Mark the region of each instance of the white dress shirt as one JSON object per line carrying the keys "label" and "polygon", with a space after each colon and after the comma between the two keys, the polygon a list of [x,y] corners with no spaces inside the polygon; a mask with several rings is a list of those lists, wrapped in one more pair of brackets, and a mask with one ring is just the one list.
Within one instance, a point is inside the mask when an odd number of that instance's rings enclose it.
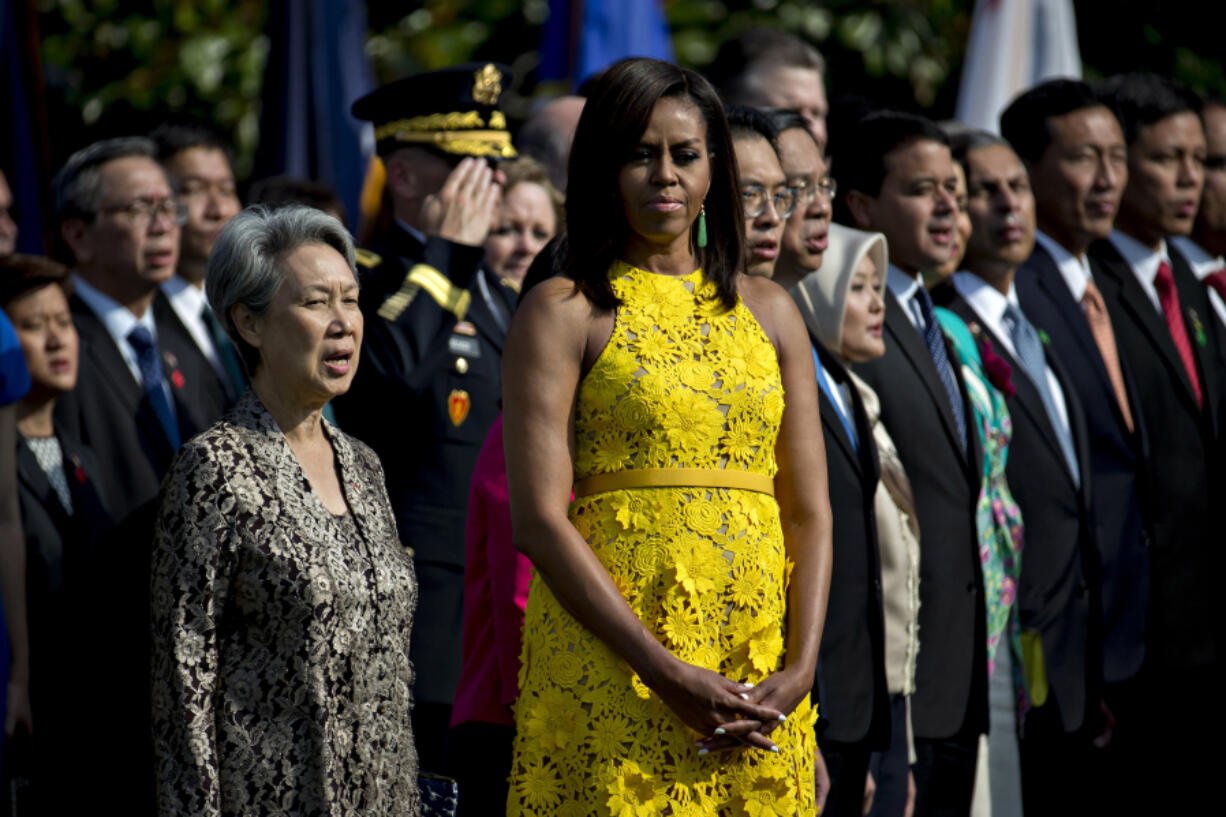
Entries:
{"label": "white dress shirt", "polygon": [[[1017,359],[1018,354],[1009,331],[1004,322],[1005,311],[1010,304],[1021,311],[1015,288],[1011,283],[1007,296],[970,272],[956,272],[953,277],[954,288],[970,306],[988,330],[999,339],[1011,356]],[[1044,368],[1048,387],[1063,431],[1071,435],[1071,429],[1065,397],[1059,381],[1045,360]],[[1024,372],[1015,371],[1014,376],[1025,376]]]}
{"label": "white dress shirt", "polygon": [[1171,263],[1164,240],[1156,252],[1116,229],[1109,234],[1109,240],[1129,265],[1138,282],[1153,304],[1158,313],[1162,315],[1161,302],[1154,282],[1162,262]]}
{"label": "white dress shirt", "polygon": [[1036,230],[1036,242],[1051,256],[1075,301],[1080,304],[1087,288],[1087,281],[1094,280],[1087,256],[1075,256],[1053,239],[1041,231]]}
{"label": "white dress shirt", "polygon": [[217,351],[211,332],[201,316],[208,301],[203,291],[176,275],[161,285],[162,292],[166,295],[174,311],[201,351],[220,374],[225,375],[225,370]]}
{"label": "white dress shirt", "polygon": [[[77,273],[72,278],[75,292],[102,322],[110,335],[138,385],[144,386],[137,355],[128,340],[128,334],[139,324],[147,329],[156,344],[158,335],[152,307],[148,308],[139,319],[125,307],[90,285]],[[163,377],[163,389],[172,411],[176,411],[173,394],[167,381]]]}
{"label": "white dress shirt", "polygon": [[909,275],[891,263],[887,271],[887,287],[899,302],[907,316],[922,336],[925,329],[922,312],[915,296],[920,286],[919,277]]}
{"label": "white dress shirt", "polygon": [[[1189,263],[1198,280],[1203,281],[1209,274],[1226,268],[1226,260],[1221,256],[1213,257],[1188,237],[1172,237],[1171,241]],[[1209,299],[1222,324],[1226,326],[1226,304],[1216,290],[1206,285]]]}

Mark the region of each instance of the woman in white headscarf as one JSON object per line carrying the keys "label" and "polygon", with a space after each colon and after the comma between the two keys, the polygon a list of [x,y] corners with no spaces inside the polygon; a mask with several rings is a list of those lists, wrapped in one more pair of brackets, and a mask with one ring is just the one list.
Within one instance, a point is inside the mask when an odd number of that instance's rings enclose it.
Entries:
{"label": "woman in white headscarf", "polygon": [[[813,335],[835,360],[835,366],[847,369],[862,406],[880,466],[880,479],[873,498],[881,576],[886,686],[889,694],[890,726],[889,750],[873,752],[869,761],[870,780],[865,797],[874,797],[872,814],[898,817],[911,810],[914,788],[907,766],[914,760],[908,701],[915,688],[915,673],[918,639],[919,530],[910,484],[889,434],[880,421],[880,403],[875,391],[849,370],[851,365],[880,357],[885,351],[882,332],[888,251],[885,237],[832,224],[822,267],[802,280],[793,292]],[[823,395],[832,404],[850,406],[857,401],[828,377],[822,385]],[[830,671],[822,668],[823,680]]]}

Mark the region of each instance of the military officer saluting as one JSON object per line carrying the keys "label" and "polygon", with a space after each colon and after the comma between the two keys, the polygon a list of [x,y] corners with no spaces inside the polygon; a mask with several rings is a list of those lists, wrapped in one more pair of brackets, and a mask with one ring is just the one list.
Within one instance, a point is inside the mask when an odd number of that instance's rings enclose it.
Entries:
{"label": "military officer saluting", "polygon": [[352,114],[374,124],[378,152],[384,162],[395,222],[358,255],[365,330],[362,359],[351,391],[334,405],[340,426],[372,446],[382,461],[402,543],[413,551],[420,596],[410,650],[415,669],[413,726],[423,770],[444,772],[443,749],[460,668],[465,516],[470,480],[479,449],[500,408],[500,356],[517,294],[482,266],[482,245],[497,216],[501,193],[496,161],[516,156],[498,101],[511,76],[506,66],[484,63],[425,73],[384,86],[353,103]]}

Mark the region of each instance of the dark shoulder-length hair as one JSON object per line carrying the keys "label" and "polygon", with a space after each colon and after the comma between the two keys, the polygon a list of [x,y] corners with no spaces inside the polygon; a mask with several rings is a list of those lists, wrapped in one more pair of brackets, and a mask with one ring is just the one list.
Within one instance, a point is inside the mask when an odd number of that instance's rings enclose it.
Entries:
{"label": "dark shoulder-length hair", "polygon": [[736,303],[736,276],[743,260],[744,224],[739,198],[735,157],[723,108],[712,85],[699,74],[657,59],[632,58],[615,63],[602,73],[591,90],[577,127],[569,161],[566,246],[562,270],[599,309],[614,309],[619,303],[607,275],[611,265],[621,257],[629,238],[617,177],[647,128],[655,103],[666,98],[685,98],[698,108],[707,126],[706,142],[710,154],[711,184],[704,203],[708,240],[706,248],[697,247],[697,222],[691,226],[690,236],[705,278],[716,286],[718,300],[731,309]]}

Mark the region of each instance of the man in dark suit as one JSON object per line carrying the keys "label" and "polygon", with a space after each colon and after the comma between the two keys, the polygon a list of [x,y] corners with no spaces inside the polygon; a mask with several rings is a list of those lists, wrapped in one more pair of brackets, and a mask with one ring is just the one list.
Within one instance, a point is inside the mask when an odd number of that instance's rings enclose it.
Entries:
{"label": "man in dark suit", "polygon": [[1024,533],[1016,615],[1021,628],[1031,707],[1025,718],[1021,758],[1007,775],[994,772],[1008,758],[1019,759],[1013,664],[1024,656],[1013,654],[1007,635],[996,650],[991,686],[993,709],[990,749],[994,773],[991,778],[992,802],[1015,802],[1023,792],[1027,810],[1031,814],[1080,814],[1089,803],[1081,770],[1089,742],[1079,739],[1098,683],[1097,592],[1091,589],[1097,575],[1097,556],[1092,533],[1087,438],[1083,413],[1069,374],[1021,308],[1013,283],[1017,268],[1030,256],[1034,246],[1035,204],[1024,165],[1006,142],[990,134],[972,131],[953,137],[954,156],[965,168],[972,230],[961,272],[933,293],[935,300],[950,309],[991,342],[994,352],[1011,365],[1014,394],[1006,397],[1013,428],[1005,470],[1010,490],[1022,513]]}
{"label": "man in dark suit", "polygon": [[208,305],[204,290],[207,262],[214,242],[223,227],[241,208],[229,156],[223,142],[202,127],[187,125],[162,125],[149,134],[158,149],[158,158],[169,175],[177,196],[187,210],[187,219],[181,230],[180,252],[175,275],[160,286],[177,315],[215,371],[228,408],[245,391],[247,380],[237,352]]}
{"label": "man in dark suit", "polygon": [[831,158],[841,196],[836,203],[836,221],[886,234],[891,262],[887,277],[884,357],[856,368],[881,398],[881,419],[898,445],[899,455],[913,485],[922,539],[919,624],[921,643],[912,713],[917,758],[915,814],[965,815],[970,809],[979,737],[987,728],[986,638],[983,585],[974,512],[981,486],[981,451],[961,377],[934,316],[931,301],[919,281],[920,271],[943,264],[952,252],[956,177],[946,137],[933,123],[919,117],[887,112],[870,115],[857,125],[856,150]]}
{"label": "man in dark suit", "polygon": [[492,64],[472,64],[419,75],[385,86],[353,104],[354,116],[374,122],[379,153],[385,161],[394,220],[359,257],[362,273],[361,304],[366,324],[362,363],[349,393],[334,405],[340,424],[375,449],[383,464],[402,543],[413,551],[419,585],[418,609],[411,647],[415,673],[413,724],[423,770],[445,772],[444,746],[460,669],[465,518],[470,479],[484,438],[500,409],[501,382],[500,357],[517,293],[482,266],[482,244],[497,213],[500,174],[490,161],[515,156],[498,101],[501,89],[511,82],[506,68]]}
{"label": "man in dark suit", "polygon": [[1196,276],[1209,289],[1209,298],[1222,335],[1226,335],[1226,102],[1219,99],[1207,99],[1202,104],[1200,112],[1205,131],[1207,151],[1204,164],[1204,187],[1191,236],[1172,236],[1171,243],[1187,262]]}
{"label": "man in dark suit", "polygon": [[[1215,579],[1221,572],[1222,421],[1224,376],[1206,291],[1179,256],[1168,251],[1167,236],[1188,234],[1192,227],[1204,180],[1205,139],[1195,97],[1169,81],[1152,75],[1134,74],[1113,77],[1102,86],[1103,98],[1119,114],[1128,146],[1128,178],[1114,232],[1089,250],[1103,274],[1097,277],[1121,351],[1135,379],[1140,401],[1140,420],[1151,432],[1142,503],[1151,531],[1151,583],[1145,658],[1129,701],[1117,701],[1121,712],[1115,739],[1142,748],[1130,754],[1140,765],[1118,770],[1121,783],[1141,778],[1204,780],[1216,769],[1216,753],[1167,751],[1222,733],[1218,688],[1223,666],[1222,618],[1215,604]],[[1196,786],[1142,787],[1142,802],[1132,801],[1130,808],[1157,806],[1166,812],[1198,801]]]}
{"label": "man in dark suit", "polygon": [[1091,704],[1097,769],[1111,767],[1125,742],[1110,742],[1110,722],[1125,715],[1115,701],[1133,697],[1128,691],[1144,660],[1150,569],[1149,539],[1142,511],[1143,462],[1146,440],[1139,399],[1127,363],[1120,349],[1098,284],[1104,276],[1088,253],[1091,243],[1109,236],[1128,176],[1127,148],[1119,121],[1087,83],[1056,78],[1021,94],[1001,116],[1001,131],[1027,167],[1035,199],[1038,230],[1035,250],[1018,271],[1014,282],[1022,311],[1047,337],[1069,376],[1085,415],[1089,447],[1090,487],[1101,578],[1103,704]]}
{"label": "man in dark suit", "polygon": [[178,256],[180,226],[185,216],[149,141],[141,138],[119,138],[95,143],[72,155],[54,179],[56,218],[60,236],[73,256],[75,293],[70,301],[81,344],[81,373],[76,390],[57,403],[56,416],[66,429],[93,450],[103,469],[103,480],[114,488],[114,516],[119,520],[154,499],[174,453],[181,442],[213,422],[223,409],[225,397],[214,371],[157,287],[174,273]]}

